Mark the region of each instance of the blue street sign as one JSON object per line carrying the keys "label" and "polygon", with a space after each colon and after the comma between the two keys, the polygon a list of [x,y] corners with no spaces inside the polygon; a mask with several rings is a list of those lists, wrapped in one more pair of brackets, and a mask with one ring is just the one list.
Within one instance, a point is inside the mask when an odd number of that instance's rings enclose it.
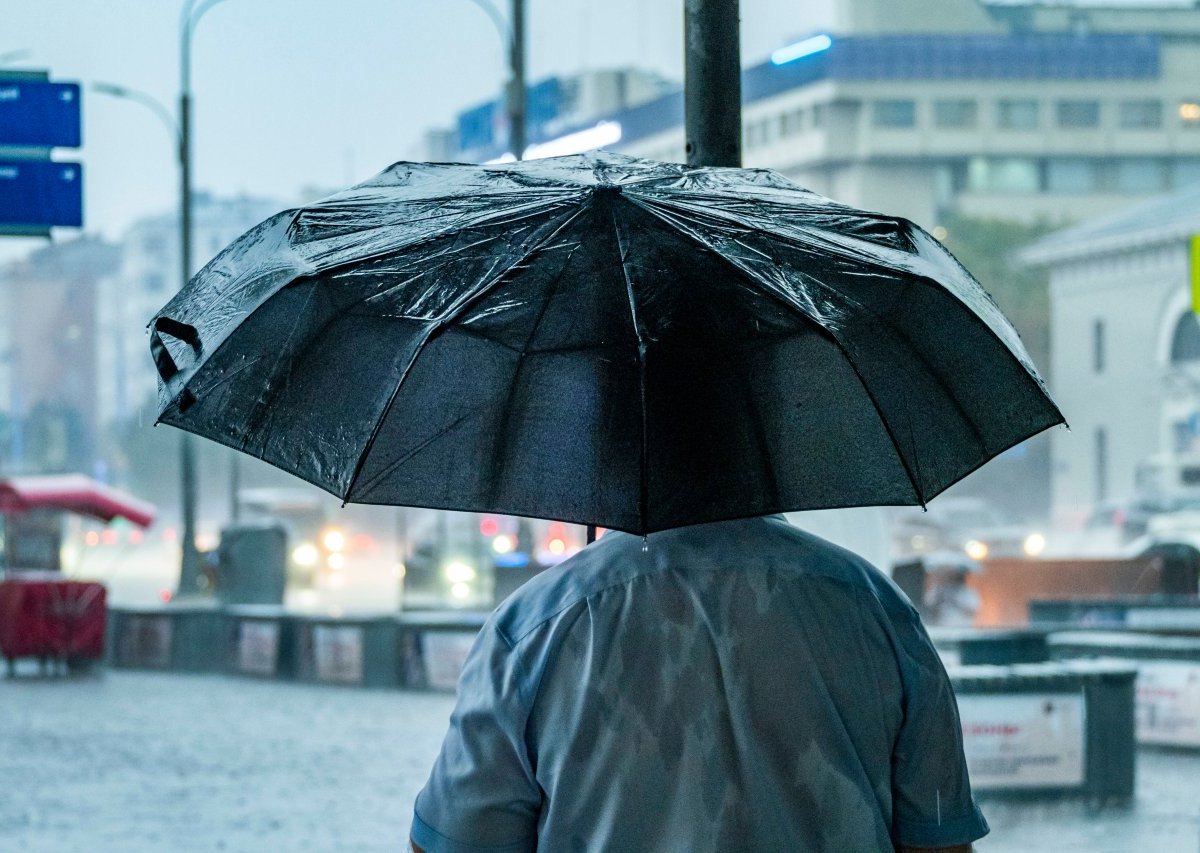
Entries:
{"label": "blue street sign", "polygon": [[82,194],[83,172],[81,164],[40,160],[0,160],[0,228],[9,227],[36,229],[54,226],[82,226]]}
{"label": "blue street sign", "polygon": [[5,79],[0,75],[0,146],[59,147],[80,147],[81,141],[80,85],[75,83],[54,83],[42,80],[27,80]]}

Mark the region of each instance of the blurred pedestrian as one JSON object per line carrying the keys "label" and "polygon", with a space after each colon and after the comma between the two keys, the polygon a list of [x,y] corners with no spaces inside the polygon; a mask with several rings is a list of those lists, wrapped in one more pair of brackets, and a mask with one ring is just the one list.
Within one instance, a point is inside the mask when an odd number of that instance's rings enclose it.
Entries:
{"label": "blurred pedestrian", "polygon": [[615,532],[518,590],[490,619],[466,662],[448,735],[414,812],[413,850],[435,853],[546,851],[798,851],[965,850],[989,830],[971,795],[952,687],[912,605],[888,579],[860,558],[772,516],[691,526],[639,537]]}

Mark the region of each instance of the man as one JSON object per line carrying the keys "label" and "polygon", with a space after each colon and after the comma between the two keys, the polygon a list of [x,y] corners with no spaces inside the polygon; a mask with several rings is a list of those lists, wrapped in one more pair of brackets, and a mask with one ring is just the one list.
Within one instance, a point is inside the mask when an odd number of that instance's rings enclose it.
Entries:
{"label": "man", "polygon": [[955,702],[947,676],[911,605],[887,578],[853,554],[803,532],[778,516],[699,525],[638,537],[614,532],[518,591],[491,617],[465,664],[449,732],[426,786],[417,799],[412,830],[413,849],[427,853],[623,851],[811,851],[966,850],[989,830],[970,793]]}

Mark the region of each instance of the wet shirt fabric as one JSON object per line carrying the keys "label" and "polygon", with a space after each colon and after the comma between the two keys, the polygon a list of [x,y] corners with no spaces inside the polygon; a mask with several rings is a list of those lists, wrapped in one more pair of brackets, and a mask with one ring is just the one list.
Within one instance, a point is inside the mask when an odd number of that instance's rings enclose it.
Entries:
{"label": "wet shirt fabric", "polygon": [[911,605],[891,582],[862,559],[773,517],[699,525],[638,537],[615,532],[524,586],[501,606],[485,626],[464,667],[446,741],[415,807],[412,837],[428,853],[623,851],[884,851],[899,843],[926,848],[968,843],[989,830],[970,793],[955,702],[948,678]]}

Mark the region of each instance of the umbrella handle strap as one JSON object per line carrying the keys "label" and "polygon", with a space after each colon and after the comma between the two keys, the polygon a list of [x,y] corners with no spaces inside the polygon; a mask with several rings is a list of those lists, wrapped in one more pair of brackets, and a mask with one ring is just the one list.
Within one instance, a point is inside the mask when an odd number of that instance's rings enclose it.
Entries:
{"label": "umbrella handle strap", "polygon": [[164,334],[189,345],[197,357],[201,355],[202,348],[198,332],[194,326],[163,315],[154,320],[151,329],[151,352],[157,371],[164,384],[173,392],[180,369],[163,340]]}

